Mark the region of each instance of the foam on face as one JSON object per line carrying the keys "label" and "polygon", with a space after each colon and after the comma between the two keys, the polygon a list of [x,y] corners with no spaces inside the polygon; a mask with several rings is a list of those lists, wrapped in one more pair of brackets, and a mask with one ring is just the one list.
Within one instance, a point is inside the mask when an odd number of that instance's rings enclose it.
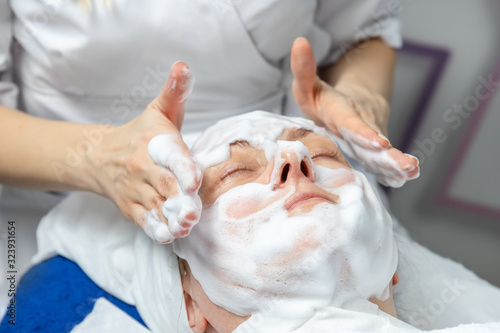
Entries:
{"label": "foam on face", "polygon": [[260,148],[264,151],[267,159],[270,160],[274,158],[275,154],[276,145],[270,143],[275,143],[282,133],[285,128],[303,128],[311,130],[320,135],[328,137],[327,132],[322,128],[315,126],[312,121],[302,118],[298,118],[285,117],[261,111],[255,111],[241,116],[227,118],[218,122],[218,123],[205,131],[193,146],[192,151],[196,159],[203,169],[216,165],[226,160],[230,157],[230,144],[242,140],[247,141],[251,146]]}
{"label": "foam on face", "polygon": [[377,308],[367,300],[373,296],[383,300],[389,297],[388,286],[397,266],[397,250],[392,234],[392,223],[376,192],[363,174],[350,169],[331,169],[315,165],[312,182],[338,196],[337,202],[320,202],[307,213],[290,217],[284,202],[297,191],[294,186],[277,187],[284,161],[282,153],[295,154],[299,161],[305,160],[312,164],[307,148],[300,142],[277,140],[285,128],[307,128],[323,136],[328,134],[311,122],[300,118],[288,118],[262,112],[253,113],[224,120],[206,131],[193,148],[194,155],[205,168],[224,161],[230,157],[230,143],[245,139],[253,146],[263,150],[273,171],[269,184],[249,183],[234,187],[218,197],[213,205],[203,210],[200,222],[188,237],[174,241],[174,248],[177,254],[188,261],[193,275],[200,283],[208,297],[216,304],[237,315],[263,318],[258,330],[291,331],[309,322],[323,321],[317,316],[318,309],[335,308],[359,310]]}

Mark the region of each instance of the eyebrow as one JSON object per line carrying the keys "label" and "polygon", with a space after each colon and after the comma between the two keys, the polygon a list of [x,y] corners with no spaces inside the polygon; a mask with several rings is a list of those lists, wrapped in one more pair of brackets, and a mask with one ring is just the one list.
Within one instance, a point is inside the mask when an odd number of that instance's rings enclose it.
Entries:
{"label": "eyebrow", "polygon": [[310,134],[314,132],[313,131],[309,129],[303,128],[299,128],[295,129],[291,129],[290,131],[286,132],[284,132],[285,135],[282,134],[282,139],[290,140],[297,140],[301,139]]}
{"label": "eyebrow", "polygon": [[230,146],[235,146],[240,148],[244,148],[251,147],[250,143],[248,141],[244,140],[239,140],[230,144]]}
{"label": "eyebrow", "polygon": [[[305,128],[297,128],[293,129],[285,129],[279,139],[283,139],[292,141],[299,140],[310,134],[314,132],[315,131]],[[253,147],[248,141],[244,140],[238,140],[230,144],[231,148],[233,146],[240,148],[246,148]]]}

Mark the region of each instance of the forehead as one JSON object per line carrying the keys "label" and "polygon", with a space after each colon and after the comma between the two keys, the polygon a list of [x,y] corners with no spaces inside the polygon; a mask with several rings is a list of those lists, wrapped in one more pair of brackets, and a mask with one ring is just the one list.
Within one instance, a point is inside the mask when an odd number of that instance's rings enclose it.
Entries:
{"label": "forehead", "polygon": [[220,163],[229,158],[230,154],[230,146],[238,142],[245,142],[250,146],[261,149],[266,152],[271,143],[281,140],[298,140],[314,132],[318,135],[328,137],[325,130],[315,125],[312,121],[302,118],[295,118],[272,114],[261,111],[257,111],[235,117],[228,118],[220,121],[206,130],[193,146],[192,152],[203,169]]}
{"label": "forehead", "polygon": [[[295,141],[300,140],[311,135],[317,135],[312,130],[304,128],[285,128],[282,133],[277,139],[278,140],[291,141]],[[246,140],[239,140],[231,143],[230,144],[231,147],[240,148],[253,148],[252,144]]]}

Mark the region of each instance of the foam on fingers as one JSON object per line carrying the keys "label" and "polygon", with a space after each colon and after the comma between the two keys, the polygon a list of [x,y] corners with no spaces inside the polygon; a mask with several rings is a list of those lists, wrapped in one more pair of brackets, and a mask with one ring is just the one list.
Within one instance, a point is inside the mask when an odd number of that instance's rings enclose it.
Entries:
{"label": "foam on fingers", "polygon": [[[349,156],[359,161],[365,168],[369,172],[375,175],[378,181],[383,185],[398,188],[402,186],[409,180],[415,179],[419,175],[414,173],[415,167],[410,163],[406,163],[396,156],[401,154],[401,157],[411,157],[416,159],[414,156],[398,152],[395,157],[390,145],[384,148],[376,141],[371,141],[345,128],[340,128],[339,131],[343,138],[335,137],[335,139],[340,148]],[[384,136],[379,134],[379,136],[387,140]]]}
{"label": "foam on fingers", "polygon": [[157,213],[153,210],[146,212],[145,223],[143,226],[144,231],[154,242],[163,244],[172,242],[174,238],[172,234],[169,230],[167,226],[159,217]]}
{"label": "foam on fingers", "polygon": [[191,229],[197,222],[201,213],[201,200],[198,195],[189,195],[181,193],[175,196],[170,197],[166,200],[162,208],[162,213],[168,221],[168,228],[171,234],[175,237],[183,237],[187,235]]}
{"label": "foam on fingers", "polygon": [[170,133],[168,134],[161,134],[154,137],[148,144],[148,151],[150,156],[156,164],[160,165],[174,174],[183,192],[194,192],[198,190],[200,185],[201,185],[202,173],[196,162],[190,154],[185,146],[179,133]]}
{"label": "foam on fingers", "polygon": [[171,173],[177,181],[177,194],[168,197],[162,207],[162,213],[168,222],[168,226],[160,220],[162,225],[157,224],[158,220],[154,218],[154,214],[150,213],[151,217],[150,232],[146,232],[154,241],[177,237],[182,237],[186,236],[197,222],[201,213],[201,200],[197,193],[201,183],[202,173],[199,167],[183,143],[182,139],[178,133],[171,133],[169,134],[161,134],[153,138],[148,145],[148,150],[149,154],[155,163],[164,168],[165,172]]}
{"label": "foam on fingers", "polygon": [[[176,61],[172,66],[171,73],[167,86],[169,90],[174,92],[174,94],[178,95],[178,102],[181,103],[185,102],[192,92],[194,85],[195,80],[193,75],[191,71],[187,65],[180,61]],[[177,68],[181,66],[183,68]]]}

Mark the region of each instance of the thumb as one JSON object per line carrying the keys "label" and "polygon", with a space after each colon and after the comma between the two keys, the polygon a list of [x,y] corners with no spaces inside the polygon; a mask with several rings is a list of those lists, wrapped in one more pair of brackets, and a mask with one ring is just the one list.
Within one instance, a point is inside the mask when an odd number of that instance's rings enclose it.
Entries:
{"label": "thumb", "polygon": [[184,104],[191,92],[194,84],[194,77],[186,64],[179,61],[173,64],[168,80],[157,97],[152,103],[152,106],[161,112],[176,126],[179,131],[181,128],[184,116]]}
{"label": "thumb", "polygon": [[292,89],[293,89],[294,96],[299,106],[306,106],[314,96],[314,88],[317,78],[316,72],[317,67],[312,48],[307,39],[303,37],[299,37],[293,43],[291,51],[291,70],[294,77],[293,85]]}

